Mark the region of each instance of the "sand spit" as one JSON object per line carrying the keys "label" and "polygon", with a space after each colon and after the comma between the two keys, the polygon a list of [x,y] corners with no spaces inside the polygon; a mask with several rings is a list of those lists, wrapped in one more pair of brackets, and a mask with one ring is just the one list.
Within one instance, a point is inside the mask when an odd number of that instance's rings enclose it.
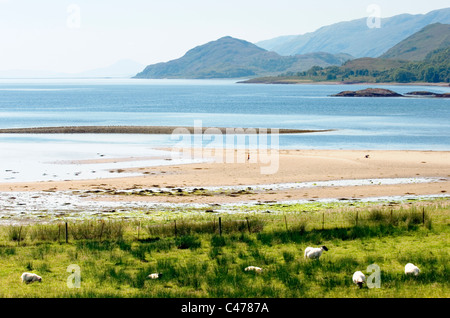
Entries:
{"label": "sand spit", "polygon": [[[42,127],[18,128],[0,129],[0,133],[5,134],[172,134],[176,128],[181,129],[192,134],[198,131],[202,133],[217,129],[223,134],[229,132],[235,134],[258,134],[264,132],[271,132],[272,128],[229,128],[219,127],[215,128],[209,127],[189,127],[155,126],[65,126],[61,127]],[[311,133],[334,131],[330,129],[325,130],[291,129],[278,129],[278,134],[288,134]]]}

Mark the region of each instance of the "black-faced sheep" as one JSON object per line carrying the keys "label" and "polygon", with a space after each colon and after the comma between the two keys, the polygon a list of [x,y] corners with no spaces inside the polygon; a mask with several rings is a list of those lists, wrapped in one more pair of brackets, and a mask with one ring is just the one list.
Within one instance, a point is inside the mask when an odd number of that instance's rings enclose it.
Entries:
{"label": "black-faced sheep", "polygon": [[360,271],[358,271],[354,273],[352,279],[353,283],[358,285],[360,289],[361,288],[365,282],[366,278],[364,274]]}
{"label": "black-faced sheep", "polygon": [[305,249],[304,256],[305,258],[314,259],[319,259],[323,252],[324,251],[328,251],[328,248],[325,246],[323,246],[318,248],[308,247]]}

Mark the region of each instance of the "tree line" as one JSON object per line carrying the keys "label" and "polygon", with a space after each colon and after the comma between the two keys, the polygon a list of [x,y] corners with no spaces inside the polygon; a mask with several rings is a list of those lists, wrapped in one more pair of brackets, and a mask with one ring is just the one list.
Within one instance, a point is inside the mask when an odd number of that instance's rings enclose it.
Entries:
{"label": "tree line", "polygon": [[423,61],[416,61],[407,63],[399,67],[386,70],[380,70],[364,68],[354,69],[345,67],[345,63],[342,67],[334,66],[325,67],[315,66],[306,71],[296,73],[292,72],[283,73],[278,77],[293,77],[301,79],[307,79],[321,81],[356,81],[360,80],[376,82],[398,82],[402,83],[417,82],[425,82],[434,83],[441,82],[450,83],[450,47],[448,47],[430,52]]}

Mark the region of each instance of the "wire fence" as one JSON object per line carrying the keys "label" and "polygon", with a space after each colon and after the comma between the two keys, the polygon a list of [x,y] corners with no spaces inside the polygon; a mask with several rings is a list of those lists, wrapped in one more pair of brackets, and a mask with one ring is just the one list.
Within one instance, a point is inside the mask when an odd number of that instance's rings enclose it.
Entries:
{"label": "wire fence", "polygon": [[13,241],[19,244],[27,239],[33,241],[50,241],[62,243],[68,243],[73,240],[95,240],[99,241],[108,240],[123,240],[125,236],[140,240],[155,237],[180,237],[192,235],[207,234],[219,235],[237,233],[260,233],[264,230],[294,232],[317,231],[381,225],[390,226],[404,226],[408,227],[420,225],[431,227],[431,213],[427,211],[425,207],[419,208],[414,207],[404,210],[382,209],[343,211],[295,212],[275,215],[265,214],[253,214],[244,217],[232,215],[195,218],[182,217],[176,219],[159,222],[150,222],[131,220],[96,220],[64,222],[44,224],[22,225],[10,225],[5,227],[6,241]]}

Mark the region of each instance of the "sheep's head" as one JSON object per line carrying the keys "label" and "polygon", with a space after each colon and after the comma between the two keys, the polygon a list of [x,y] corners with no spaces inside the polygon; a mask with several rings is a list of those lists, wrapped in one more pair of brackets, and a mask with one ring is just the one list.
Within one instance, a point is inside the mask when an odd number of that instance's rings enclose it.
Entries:
{"label": "sheep's head", "polygon": [[322,246],[322,248],[324,251],[328,251],[328,248],[326,246]]}

